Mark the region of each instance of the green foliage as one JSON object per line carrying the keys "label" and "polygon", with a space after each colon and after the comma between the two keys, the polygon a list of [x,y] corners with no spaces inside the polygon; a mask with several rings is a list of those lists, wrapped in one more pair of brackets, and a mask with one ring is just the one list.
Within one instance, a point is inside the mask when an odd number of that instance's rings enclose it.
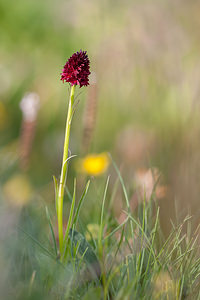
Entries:
{"label": "green foliage", "polygon": [[[112,224],[107,208],[106,198],[109,182],[109,177],[104,188],[99,231],[98,242],[95,247],[91,242],[87,241],[84,235],[74,228],[81,217],[80,208],[88,190],[89,181],[75,210],[75,197],[76,183],[74,189],[66,232],[65,245],[66,253],[61,262],[57,254],[56,240],[48,208],[46,212],[53,243],[46,242],[46,246],[27,231],[20,228],[20,231],[28,237],[29,243],[36,246],[30,258],[33,264],[31,277],[25,279],[24,283],[30,281],[29,293],[30,299],[34,299],[35,295],[42,295],[46,297],[62,299],[91,299],[95,297],[99,299],[188,299],[192,298],[199,299],[199,278],[200,274],[199,251],[196,232],[191,234],[190,230],[191,218],[187,217],[181,224],[174,225],[172,230],[167,239],[163,238],[159,222],[159,210],[153,201],[141,203],[138,212],[134,214],[127,212],[127,217],[122,224]],[[122,178],[119,178],[124,190],[124,194],[128,197],[127,191]],[[185,233],[183,229],[186,224],[188,229]],[[115,164],[116,172],[120,175],[117,167]],[[25,267],[24,261],[21,268]],[[115,236],[120,233],[119,238]],[[26,291],[22,289],[22,294]]]}

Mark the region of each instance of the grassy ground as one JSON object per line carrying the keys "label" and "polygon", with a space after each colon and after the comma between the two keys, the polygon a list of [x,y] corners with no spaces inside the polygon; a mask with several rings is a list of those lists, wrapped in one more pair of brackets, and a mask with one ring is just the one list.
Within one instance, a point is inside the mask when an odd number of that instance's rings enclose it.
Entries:
{"label": "grassy ground", "polygon": [[124,221],[118,222],[110,210],[110,204],[113,194],[109,195],[108,191],[110,182],[109,177],[102,187],[102,199],[99,213],[94,216],[95,223],[86,226],[86,220],[82,218],[82,210],[87,210],[88,193],[90,180],[75,208],[73,204],[75,197],[68,194],[72,202],[66,230],[70,238],[66,240],[64,259],[60,260],[56,234],[53,228],[52,217],[46,207],[46,219],[44,213],[44,209],[38,213],[36,206],[30,206],[22,210],[18,219],[17,229],[12,234],[12,239],[4,243],[4,256],[10,264],[6,266],[7,274],[2,273],[5,284],[2,288],[2,297],[6,296],[10,299],[149,299],[200,299],[200,293],[199,278],[200,274],[199,251],[196,232],[191,232],[191,218],[187,217],[181,224],[173,224],[173,229],[167,238],[163,236],[159,221],[159,209],[156,204],[153,192],[150,201],[141,203],[135,213],[131,215],[127,191],[122,178],[115,164],[119,179],[116,184],[121,183],[127,206],[124,212]]}

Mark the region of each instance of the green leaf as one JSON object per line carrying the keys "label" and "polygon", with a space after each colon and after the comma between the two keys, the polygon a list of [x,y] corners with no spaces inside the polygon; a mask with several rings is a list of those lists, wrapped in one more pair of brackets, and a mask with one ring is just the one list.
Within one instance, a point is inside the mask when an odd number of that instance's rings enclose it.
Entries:
{"label": "green leaf", "polygon": [[50,229],[51,233],[54,246],[55,253],[57,256],[58,252],[57,249],[57,245],[55,236],[51,220],[47,206],[46,207],[46,214]]}
{"label": "green leaf", "polygon": [[94,274],[99,278],[101,274],[101,269],[100,264],[96,255],[90,244],[86,241],[85,237],[80,233],[73,229],[70,229],[69,235],[73,246],[77,247],[77,243],[79,245],[78,250],[79,255],[82,256],[83,256],[83,260],[85,261],[90,271]]}
{"label": "green leaf", "polygon": [[76,193],[76,179],[74,179],[74,188],[72,201],[70,211],[68,222],[64,238],[64,258],[66,253],[68,243],[69,233],[70,229],[72,225],[73,216],[74,212],[75,203]]}

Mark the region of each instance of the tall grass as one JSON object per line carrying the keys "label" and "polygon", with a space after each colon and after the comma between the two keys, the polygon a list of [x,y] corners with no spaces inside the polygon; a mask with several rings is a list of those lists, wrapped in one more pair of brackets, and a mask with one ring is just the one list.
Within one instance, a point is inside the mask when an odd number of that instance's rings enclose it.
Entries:
{"label": "tall grass", "polygon": [[[68,238],[64,240],[64,260],[60,261],[58,254],[57,243],[52,224],[50,214],[47,209],[47,223],[49,223],[49,235],[47,230],[43,241],[37,239],[34,234],[30,233],[30,223],[26,229],[23,229],[28,222],[27,216],[20,226],[18,232],[20,239],[27,244],[27,248],[24,252],[24,259],[20,262],[15,260],[14,264],[16,269],[20,268],[18,275],[22,281],[23,288],[18,299],[35,299],[39,297],[46,299],[153,299],[200,299],[200,266],[199,247],[197,239],[198,227],[196,232],[191,232],[190,228],[192,221],[191,217],[187,216],[181,224],[173,224],[172,230],[167,238],[163,236],[159,222],[159,208],[153,200],[142,202],[134,213],[130,212],[128,193],[122,177],[115,163],[114,167],[119,177],[126,200],[127,207],[124,211],[127,216],[124,222],[120,225],[108,209],[112,197],[108,197],[109,176],[105,183],[100,214],[96,216],[99,223],[99,233],[97,237],[91,233],[92,240],[88,241],[85,236],[87,230],[81,219],[81,209],[83,202],[87,197],[89,181],[79,201],[75,206],[75,193],[76,185],[74,185],[74,192],[71,196],[71,205],[66,232]],[[25,272],[28,264],[29,271]]]}

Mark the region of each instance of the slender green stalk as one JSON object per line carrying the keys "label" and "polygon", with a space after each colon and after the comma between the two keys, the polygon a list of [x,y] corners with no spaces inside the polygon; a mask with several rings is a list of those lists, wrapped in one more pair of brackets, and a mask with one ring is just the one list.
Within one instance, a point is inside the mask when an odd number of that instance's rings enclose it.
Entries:
{"label": "slender green stalk", "polygon": [[58,195],[58,209],[57,213],[58,219],[58,227],[59,239],[60,253],[62,256],[63,250],[63,205],[64,191],[66,180],[67,171],[68,159],[69,139],[70,135],[71,124],[73,113],[74,94],[75,92],[75,85],[73,85],[72,87],[71,85],[69,104],[68,108],[68,112],[66,124],[65,137],[64,146],[63,157],[61,173],[59,186]]}

